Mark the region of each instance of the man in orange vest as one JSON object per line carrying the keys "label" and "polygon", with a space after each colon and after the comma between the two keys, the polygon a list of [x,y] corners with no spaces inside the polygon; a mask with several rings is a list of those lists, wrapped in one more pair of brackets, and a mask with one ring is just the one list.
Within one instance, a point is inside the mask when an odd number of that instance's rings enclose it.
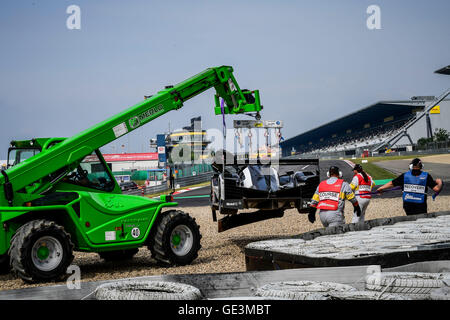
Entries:
{"label": "man in orange vest", "polygon": [[351,189],[354,191],[358,202],[361,209],[361,213],[358,217],[355,213],[353,216],[352,223],[364,222],[365,218],[365,212],[368,206],[372,196],[371,195],[372,189],[375,185],[374,181],[373,181],[372,177],[365,172],[360,164],[356,164],[353,169],[354,172],[354,176],[350,185]]}
{"label": "man in orange vest", "polygon": [[349,184],[342,179],[342,174],[338,167],[333,166],[328,169],[328,179],[321,182],[317,188],[310,205],[311,210],[308,215],[308,218],[311,223],[315,223],[315,214],[317,209],[320,209],[319,213],[320,219],[324,227],[344,225],[345,223],[344,210],[346,200],[350,201],[354,207],[354,211],[357,216],[361,216],[361,210],[357,200]]}

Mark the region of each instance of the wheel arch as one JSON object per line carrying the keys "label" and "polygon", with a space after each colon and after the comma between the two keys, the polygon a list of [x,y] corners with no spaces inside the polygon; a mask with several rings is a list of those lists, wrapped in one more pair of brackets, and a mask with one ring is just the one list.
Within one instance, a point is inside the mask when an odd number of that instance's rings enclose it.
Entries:
{"label": "wheel arch", "polygon": [[155,211],[154,216],[149,226],[149,232],[147,233],[147,237],[145,240],[144,244],[148,246],[151,245],[155,235],[157,231],[157,227],[160,221],[163,217],[166,212],[177,209],[177,203],[172,203],[168,202],[170,203],[164,203],[158,206],[158,207]]}

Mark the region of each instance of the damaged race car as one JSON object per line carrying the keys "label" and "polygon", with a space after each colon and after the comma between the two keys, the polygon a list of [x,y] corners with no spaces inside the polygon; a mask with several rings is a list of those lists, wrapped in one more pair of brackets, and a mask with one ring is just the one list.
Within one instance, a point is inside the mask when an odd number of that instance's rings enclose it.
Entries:
{"label": "damaged race car", "polygon": [[[283,217],[285,209],[297,208],[299,213],[308,213],[308,207],[315,191],[320,182],[319,159],[278,159],[272,163],[258,159],[238,159],[234,156],[227,153],[227,159],[224,166],[220,156],[211,164],[215,172],[211,180],[210,202],[213,220],[218,222],[218,233],[236,227],[268,219]],[[238,213],[244,209],[256,209],[258,211]],[[217,220],[217,211],[223,216],[220,220]]]}

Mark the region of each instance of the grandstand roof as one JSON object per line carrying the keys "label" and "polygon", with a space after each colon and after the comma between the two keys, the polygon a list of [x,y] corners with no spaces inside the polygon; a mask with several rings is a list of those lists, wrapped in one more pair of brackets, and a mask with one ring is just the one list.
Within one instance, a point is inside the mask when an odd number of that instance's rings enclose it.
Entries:
{"label": "grandstand roof", "polygon": [[[419,108],[423,109],[424,105],[424,101],[417,100],[413,101],[410,100],[406,101],[381,101],[361,109],[308,131],[281,142],[281,147],[286,150],[286,148],[296,147],[313,142],[320,141],[321,138],[326,139],[330,139],[335,134],[338,136],[345,136],[346,130],[351,129],[353,133],[359,130],[364,130],[364,125],[369,124],[371,128],[385,124],[389,124],[399,119],[411,116],[413,112]],[[392,120],[385,119],[392,116]]]}

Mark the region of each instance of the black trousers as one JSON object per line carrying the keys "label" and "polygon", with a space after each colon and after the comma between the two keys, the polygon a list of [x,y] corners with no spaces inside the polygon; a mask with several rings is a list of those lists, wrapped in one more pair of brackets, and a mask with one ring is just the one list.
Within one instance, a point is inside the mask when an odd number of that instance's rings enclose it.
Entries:
{"label": "black trousers", "polygon": [[427,213],[427,202],[420,204],[408,202],[403,202],[403,207],[405,211],[406,215],[414,215]]}

